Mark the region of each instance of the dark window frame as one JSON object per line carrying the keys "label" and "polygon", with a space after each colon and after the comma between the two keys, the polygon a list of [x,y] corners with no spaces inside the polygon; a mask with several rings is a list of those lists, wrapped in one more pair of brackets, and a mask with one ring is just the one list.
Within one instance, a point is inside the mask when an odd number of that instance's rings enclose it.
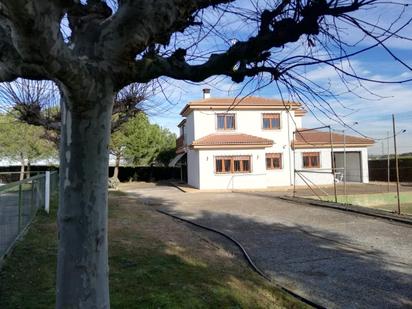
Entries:
{"label": "dark window frame", "polygon": [[[320,159],[320,152],[303,152],[302,155],[302,167],[305,168],[320,168],[321,164]],[[317,159],[317,164],[313,164],[313,160],[310,158],[314,158],[315,156]],[[308,158],[306,161],[305,158]]]}
{"label": "dark window frame", "polygon": [[[237,125],[236,114],[234,113],[217,113],[216,116],[216,129],[219,130],[236,130]],[[233,128],[229,128],[227,125],[228,123],[227,118],[229,117],[233,117]],[[223,128],[219,128],[219,117],[224,117],[223,124]]]}
{"label": "dark window frame", "polygon": [[[283,162],[282,153],[266,153],[265,158],[266,169],[269,170],[276,170],[283,169]],[[278,159],[279,161],[279,166],[275,166],[274,161],[275,163],[275,159]],[[268,165],[268,160],[270,160],[269,163]]]}
{"label": "dark window frame", "polygon": [[[279,113],[263,113],[262,116],[262,129],[265,130],[280,130],[281,128],[281,114]],[[278,122],[278,126],[275,126],[275,128],[272,124],[272,119],[276,119]],[[264,122],[265,124],[265,119],[268,119],[269,121],[269,127],[265,127]]]}
{"label": "dark window frame", "polygon": [[[240,155],[238,156],[218,156],[214,157],[214,168],[215,174],[226,174],[247,173],[251,173],[252,171],[252,156],[248,155]],[[225,165],[225,161],[230,161],[229,168]],[[221,170],[219,172],[218,170],[218,166],[221,166]],[[234,161],[239,161],[238,165]],[[217,161],[221,161],[220,165]],[[238,166],[238,170],[236,170],[236,165],[237,167]]]}

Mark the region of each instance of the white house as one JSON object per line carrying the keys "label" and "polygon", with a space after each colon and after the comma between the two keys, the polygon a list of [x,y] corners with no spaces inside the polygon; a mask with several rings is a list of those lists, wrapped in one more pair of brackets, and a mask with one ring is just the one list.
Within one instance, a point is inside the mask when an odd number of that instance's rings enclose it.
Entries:
{"label": "white house", "polygon": [[[256,97],[249,97],[240,99],[230,98],[211,98],[209,89],[203,89],[203,100],[189,102],[180,113],[184,118],[178,125],[181,134],[177,141],[177,156],[174,161],[175,164],[181,157],[187,156],[187,176],[188,184],[198,189],[251,189],[293,185],[295,181],[297,185],[312,183],[319,185],[332,184],[343,179],[343,168],[346,164],[346,180],[356,182],[368,182],[368,172],[367,147],[374,143],[368,139],[331,133],[327,130],[306,130],[301,128],[302,118],[305,114],[301,104],[291,102],[285,105],[279,100]],[[332,169],[332,153],[334,158],[335,169]],[[346,162],[343,157],[346,152]]]}

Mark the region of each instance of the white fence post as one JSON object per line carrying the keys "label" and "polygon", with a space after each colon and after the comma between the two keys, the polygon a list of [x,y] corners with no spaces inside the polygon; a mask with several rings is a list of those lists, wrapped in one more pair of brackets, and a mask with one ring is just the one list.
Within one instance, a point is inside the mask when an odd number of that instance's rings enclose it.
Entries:
{"label": "white fence post", "polygon": [[48,214],[50,210],[50,172],[48,171],[46,171],[45,176],[45,210]]}

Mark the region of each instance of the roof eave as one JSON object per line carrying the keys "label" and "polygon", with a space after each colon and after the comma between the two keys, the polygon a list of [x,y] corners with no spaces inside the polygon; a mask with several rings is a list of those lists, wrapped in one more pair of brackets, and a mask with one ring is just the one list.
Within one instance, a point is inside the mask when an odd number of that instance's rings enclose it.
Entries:
{"label": "roof eave", "polygon": [[186,116],[187,116],[186,110],[191,106],[188,104],[186,104],[184,108],[181,110],[180,115],[185,117]]}
{"label": "roof eave", "polygon": [[266,144],[224,144],[204,145],[190,145],[191,150],[192,149],[229,149],[243,149],[248,148],[246,149],[259,148],[266,148],[270,147],[274,144],[272,143],[268,143]]}
{"label": "roof eave", "polygon": [[186,122],[187,121],[186,118],[184,119],[176,126],[179,127],[183,126]]}
{"label": "roof eave", "polygon": [[[232,110],[285,110],[285,106],[279,105],[261,105],[257,104],[241,105],[225,104],[227,105],[219,104],[201,104],[192,102],[185,105],[185,107],[181,110],[180,115],[186,117],[192,110],[225,110],[229,108]],[[296,103],[292,105],[292,110],[300,112],[300,106]],[[298,116],[305,116],[303,114]]]}
{"label": "roof eave", "polygon": [[317,143],[306,144],[302,144],[292,143],[292,148],[295,149],[315,148],[332,148],[330,147],[337,148],[350,148],[365,147],[369,147],[373,145],[375,143],[366,143],[338,144],[329,144],[321,143],[317,144]]}

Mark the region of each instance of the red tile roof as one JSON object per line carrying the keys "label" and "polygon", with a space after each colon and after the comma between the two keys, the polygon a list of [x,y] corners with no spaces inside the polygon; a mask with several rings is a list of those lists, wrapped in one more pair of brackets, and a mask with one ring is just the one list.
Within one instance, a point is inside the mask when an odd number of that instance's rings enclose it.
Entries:
{"label": "red tile roof", "polygon": [[329,132],[325,132],[316,130],[310,130],[301,132],[297,131],[295,134],[295,140],[294,145],[302,147],[302,146],[306,147],[323,146],[330,146],[332,141],[333,145],[343,145],[344,143],[348,146],[352,145],[362,145],[362,146],[374,144],[374,140],[365,138],[347,135],[345,136],[341,134],[332,133],[332,140]]}
{"label": "red tile roof", "polygon": [[249,97],[229,98],[231,97],[223,98],[211,98],[199,100],[192,101],[187,104],[183,109],[180,114],[183,115],[187,115],[187,112],[191,109],[203,109],[207,108],[212,109],[214,108],[219,109],[229,108],[231,109],[236,108],[267,107],[284,107],[290,105],[296,109],[301,109],[301,104],[294,102],[282,102],[282,100],[263,98],[262,97],[248,96]]}
{"label": "red tile roof", "polygon": [[196,140],[192,144],[193,147],[204,146],[235,146],[239,145],[252,146],[269,146],[273,145],[273,141],[268,139],[263,138],[245,134],[238,133],[232,134],[233,133],[227,134],[211,134]]}
{"label": "red tile roof", "polygon": [[[215,105],[230,105],[235,104],[239,106],[257,105],[280,106],[284,106],[284,104],[281,100],[252,96],[244,97],[232,98],[228,97],[224,98],[211,98],[191,101],[189,104],[194,104]],[[300,106],[300,103],[290,102],[290,104],[294,106]],[[288,106],[289,102],[285,102]]]}

